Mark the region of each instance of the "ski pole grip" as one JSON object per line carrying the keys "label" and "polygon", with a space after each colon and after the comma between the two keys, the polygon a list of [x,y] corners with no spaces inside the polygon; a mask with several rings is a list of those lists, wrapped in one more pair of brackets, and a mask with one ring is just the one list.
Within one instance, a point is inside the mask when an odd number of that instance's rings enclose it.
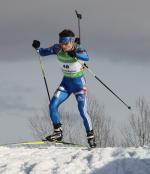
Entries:
{"label": "ski pole grip", "polygon": [[78,19],[82,19],[82,15],[77,12],[77,10],[75,10],[76,14]]}

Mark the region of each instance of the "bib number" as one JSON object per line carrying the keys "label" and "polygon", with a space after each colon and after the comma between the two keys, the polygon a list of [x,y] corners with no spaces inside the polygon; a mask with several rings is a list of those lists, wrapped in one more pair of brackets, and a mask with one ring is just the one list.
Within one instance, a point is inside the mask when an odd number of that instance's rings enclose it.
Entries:
{"label": "bib number", "polygon": [[69,65],[65,65],[64,63],[63,68],[68,69],[69,69]]}

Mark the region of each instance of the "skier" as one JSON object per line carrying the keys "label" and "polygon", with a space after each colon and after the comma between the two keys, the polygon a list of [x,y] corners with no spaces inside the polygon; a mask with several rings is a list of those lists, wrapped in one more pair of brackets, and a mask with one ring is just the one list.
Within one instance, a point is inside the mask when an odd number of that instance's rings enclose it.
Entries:
{"label": "skier", "polygon": [[75,96],[78,103],[78,109],[83,120],[84,126],[86,130],[87,136],[87,140],[90,147],[96,147],[95,137],[94,134],[92,126],[91,119],[88,113],[87,112],[87,108],[86,87],[86,83],[84,75],[84,66],[83,68],[84,61],[88,61],[90,59],[89,58],[86,51],[76,42],[75,38],[75,34],[70,30],[66,29],[59,33],[59,43],[47,48],[40,48],[40,41],[36,40],[33,41],[32,45],[37,51],[41,56],[46,56],[55,54],[62,65],[62,71],[64,75],[64,76],[58,88],[55,92],[53,96],[49,105],[49,110],[51,119],[53,124],[54,130],[53,134],[46,137],[46,140],[51,141],[61,141],[63,137],[63,134],[61,125],[60,115],[58,111],[58,107],[73,93]]}

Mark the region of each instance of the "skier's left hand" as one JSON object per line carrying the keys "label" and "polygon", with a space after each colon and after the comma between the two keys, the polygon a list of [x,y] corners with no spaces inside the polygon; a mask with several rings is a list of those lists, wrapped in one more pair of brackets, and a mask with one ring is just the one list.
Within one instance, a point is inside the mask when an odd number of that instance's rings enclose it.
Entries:
{"label": "skier's left hand", "polygon": [[72,57],[76,57],[76,53],[75,50],[70,50],[72,51],[68,51],[68,55]]}

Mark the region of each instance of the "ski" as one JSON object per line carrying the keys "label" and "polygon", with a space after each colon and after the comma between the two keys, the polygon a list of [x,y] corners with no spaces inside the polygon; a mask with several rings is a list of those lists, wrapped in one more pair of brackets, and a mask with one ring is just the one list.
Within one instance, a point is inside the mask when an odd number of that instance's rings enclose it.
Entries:
{"label": "ski", "polygon": [[3,144],[0,146],[4,146],[19,145],[32,145],[30,146],[35,145],[64,145],[69,146],[84,147],[88,147],[80,144],[79,144],[63,141],[48,141],[44,139],[42,140],[30,141],[26,141],[17,143],[13,143]]}
{"label": "ski", "polygon": [[65,145],[71,146],[82,147],[86,147],[86,146],[79,144],[68,142],[64,141],[60,141],[54,140],[56,141],[50,141],[43,139],[42,142],[44,142],[46,144],[56,144],[60,145],[58,144],[62,145],[60,144]]}
{"label": "ski", "polygon": [[81,148],[89,150],[93,149],[95,148],[90,147],[87,145],[85,145],[74,143],[69,142],[65,141],[61,140],[63,141],[56,141],[58,140],[54,141],[49,141],[45,139],[37,141],[29,141],[21,143],[19,144],[22,145],[27,145],[31,146],[34,145],[32,146],[37,145],[47,145],[51,146],[53,145],[59,147],[74,147]]}
{"label": "ski", "polygon": [[19,146],[19,147],[23,146],[31,148],[37,147],[41,149],[41,148],[43,149],[44,147],[44,149],[49,147],[50,146],[54,146],[64,148],[70,147],[77,148],[84,150],[86,150],[90,151],[98,147],[93,147],[93,148],[87,145],[85,145],[74,143],[63,141],[54,141],[40,140],[36,140],[34,141],[26,141],[22,142],[14,143],[1,144],[0,146],[4,146],[13,147]]}
{"label": "ski", "polygon": [[50,141],[43,139],[45,140],[40,141],[42,142],[46,143],[45,144],[58,146],[59,147],[73,147],[80,148],[84,150],[89,150],[90,151],[95,148],[98,148],[96,147],[89,147],[91,146],[81,144],[68,142],[61,140],[63,141],[56,141],[58,140],[54,141]]}

